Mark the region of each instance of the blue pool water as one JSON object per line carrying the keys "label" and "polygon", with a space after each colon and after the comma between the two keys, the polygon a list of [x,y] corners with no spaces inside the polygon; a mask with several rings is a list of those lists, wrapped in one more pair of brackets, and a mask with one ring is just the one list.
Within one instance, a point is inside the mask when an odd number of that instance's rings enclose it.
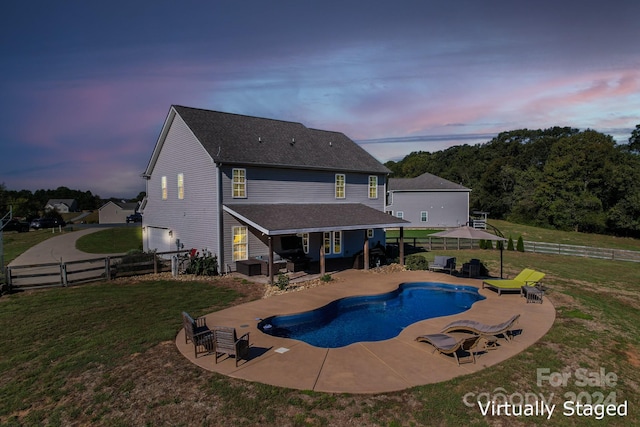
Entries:
{"label": "blue pool water", "polygon": [[273,316],[262,320],[257,327],[265,333],[276,336],[297,339],[317,347],[328,348],[342,347],[357,342],[386,340],[395,337],[407,326],[426,319],[460,313],[467,310],[477,301],[484,299],[474,287],[422,282],[401,284],[395,291],[378,295],[350,297],[336,300],[320,308],[303,313]]}

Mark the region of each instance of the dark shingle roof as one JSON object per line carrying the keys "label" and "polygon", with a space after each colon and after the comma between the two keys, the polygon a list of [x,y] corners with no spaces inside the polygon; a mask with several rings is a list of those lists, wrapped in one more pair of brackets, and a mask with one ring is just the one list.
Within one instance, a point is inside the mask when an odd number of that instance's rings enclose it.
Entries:
{"label": "dark shingle roof", "polygon": [[212,111],[181,106],[172,106],[186,123],[203,146],[216,162],[221,163],[301,168],[322,169],[376,173],[390,173],[388,169],[353,141],[340,132],[325,131],[307,128],[300,123],[290,122]]}
{"label": "dark shingle roof", "polygon": [[471,190],[461,185],[452,182],[429,173],[425,173],[417,177],[411,178],[390,178],[388,184],[389,191],[417,191],[421,190],[440,191],[471,191]]}
{"label": "dark shingle roof", "polygon": [[315,232],[335,230],[352,230],[374,228],[396,227],[405,226],[408,222],[363,204],[345,203],[331,204],[234,204],[224,205],[225,210],[242,220],[249,223],[268,235],[276,235],[306,232]]}

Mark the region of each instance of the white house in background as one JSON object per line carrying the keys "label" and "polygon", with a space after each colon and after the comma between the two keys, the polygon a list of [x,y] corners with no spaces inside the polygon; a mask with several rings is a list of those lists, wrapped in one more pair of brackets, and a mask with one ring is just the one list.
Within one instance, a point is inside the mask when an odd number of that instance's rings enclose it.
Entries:
{"label": "white house in background", "polygon": [[44,208],[46,212],[47,211],[55,210],[60,213],[78,212],[78,207],[76,199],[49,199],[47,203]]}
{"label": "white house in background", "polygon": [[469,201],[470,189],[429,173],[425,173],[417,177],[411,178],[392,178],[388,180],[386,212],[398,218],[404,219],[410,223],[407,227],[416,228],[443,228],[456,227],[467,224],[469,220]]}
{"label": "white house in background", "polygon": [[105,224],[126,223],[126,217],[136,212],[139,204],[138,202],[119,202],[109,201],[99,208],[99,224]]}
{"label": "white house in background", "polygon": [[269,275],[273,275],[275,258],[288,259],[287,268],[302,268],[295,260],[318,261],[321,266],[325,259],[351,259],[360,251],[364,252],[378,243],[385,244],[384,228],[404,226],[407,222],[384,214],[387,168],[342,133],[307,128],[303,124],[172,105],[143,176],[146,180],[146,197],[141,206],[144,250],[173,251],[180,248],[206,250],[218,256],[219,264],[223,270],[251,269],[267,258]]}

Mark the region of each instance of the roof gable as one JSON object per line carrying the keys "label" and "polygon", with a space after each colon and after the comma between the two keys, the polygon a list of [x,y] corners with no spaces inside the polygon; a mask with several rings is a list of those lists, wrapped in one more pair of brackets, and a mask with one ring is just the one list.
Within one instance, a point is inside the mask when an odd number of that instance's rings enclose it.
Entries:
{"label": "roof gable", "polygon": [[389,191],[471,191],[471,190],[461,185],[452,182],[445,179],[429,173],[425,173],[417,177],[411,178],[390,178],[388,185]]}
{"label": "roof gable", "polygon": [[181,117],[205,149],[216,163],[236,164],[299,168],[365,172],[386,174],[391,172],[370,154],[342,133],[308,128],[300,123],[282,121],[213,111],[173,105],[170,114],[174,111]]}

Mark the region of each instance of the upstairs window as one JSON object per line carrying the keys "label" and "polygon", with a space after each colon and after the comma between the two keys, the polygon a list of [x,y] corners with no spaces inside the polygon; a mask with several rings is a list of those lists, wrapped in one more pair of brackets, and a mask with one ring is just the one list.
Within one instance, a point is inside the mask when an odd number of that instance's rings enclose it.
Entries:
{"label": "upstairs window", "polygon": [[378,177],[376,176],[369,176],[368,185],[368,195],[369,199],[377,199],[378,197]]}
{"label": "upstairs window", "polygon": [[167,182],[167,178],[166,176],[162,176],[161,179],[161,194],[162,200],[167,200],[168,196]]}
{"label": "upstairs window", "polygon": [[232,189],[233,187],[232,194],[233,198],[246,198],[246,169],[236,169],[234,168],[232,172]]}
{"label": "upstairs window", "polygon": [[184,199],[184,177],[183,173],[181,173],[177,175],[177,181],[178,199],[180,199],[180,200]]}
{"label": "upstairs window", "polygon": [[397,211],[396,213],[396,217],[400,219],[403,219],[404,217],[404,212],[402,211]]}
{"label": "upstairs window", "polygon": [[421,223],[422,222],[428,222],[428,212],[426,211],[421,211],[420,216]]}
{"label": "upstairs window", "polygon": [[336,174],[335,177],[335,197],[341,199],[341,198],[345,198],[345,175],[343,174]]}

